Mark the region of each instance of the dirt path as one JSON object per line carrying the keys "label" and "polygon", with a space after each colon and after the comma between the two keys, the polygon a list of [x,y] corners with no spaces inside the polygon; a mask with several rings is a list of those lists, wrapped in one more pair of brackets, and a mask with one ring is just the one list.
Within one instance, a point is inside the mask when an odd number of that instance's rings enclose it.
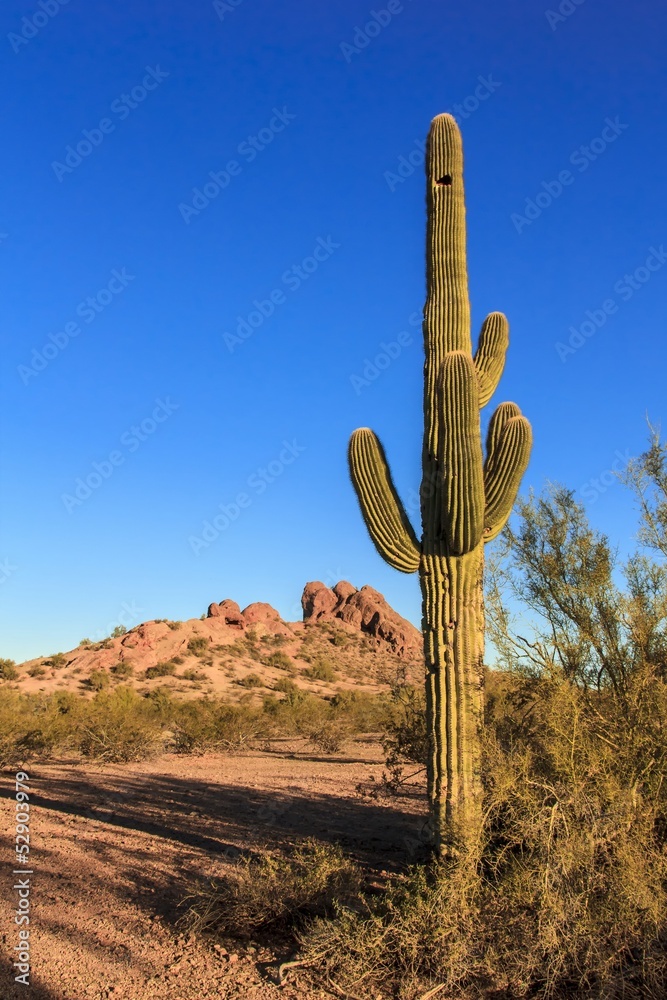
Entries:
{"label": "dirt path", "polygon": [[205,1000],[209,998],[261,1000],[295,1000],[316,995],[299,987],[298,978],[281,988],[272,985],[270,963],[290,957],[260,945],[254,954],[233,942],[223,942],[229,954],[217,952],[209,942],[186,941],[175,922],[183,911],[182,898],[204,877],[224,875],[240,850],[286,846],[305,836],[338,842],[370,871],[388,871],[408,861],[424,821],[422,798],[378,802],[358,795],[356,785],[382,773],[381,751],[376,743],[353,741],[338,755],[324,758],[305,751],[302,744],[281,745],[270,752],[249,751],[235,756],[163,757],[149,763],[95,767],[75,762],[33,766],[30,772],[33,808],[31,814],[32,917],[31,922],[31,987],[15,984],[9,958],[18,936],[12,917],[17,903],[11,873],[13,866],[13,775],[2,775],[0,840],[5,874],[1,885],[3,958],[0,970],[1,1000]]}

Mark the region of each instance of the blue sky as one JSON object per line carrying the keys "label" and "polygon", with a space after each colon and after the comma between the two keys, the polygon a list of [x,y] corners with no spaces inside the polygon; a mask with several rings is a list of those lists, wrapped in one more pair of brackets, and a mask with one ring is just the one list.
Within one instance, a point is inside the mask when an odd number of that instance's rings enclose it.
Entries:
{"label": "blue sky", "polygon": [[533,0],[368,3],[168,2],[5,1],[0,14],[0,60],[4,113],[3,199],[0,214],[2,377],[0,592],[3,655],[18,659],[71,648],[84,636],[100,638],[119,622],[199,616],[212,600],[269,601],[287,618],[295,618],[303,584],[313,579],[373,585],[416,624],[421,613],[418,581],[387,568],[367,538],[346,471],[346,442],[355,426],[373,426],[386,446],[398,485],[410,508],[420,479],[422,346],[418,322],[424,299],[424,181],[419,149],[434,115],[447,109],[458,115],[464,135],[470,288],[474,331],[491,309],[509,316],[512,342],[496,401],[515,399],[534,425],[535,448],[523,489],[556,479],[581,492],[595,524],[627,547],[636,527],[630,498],[604,474],[644,448],[647,414],[655,424],[667,417],[665,325],[667,285],[666,9],[653,1],[571,0],[544,7]]}

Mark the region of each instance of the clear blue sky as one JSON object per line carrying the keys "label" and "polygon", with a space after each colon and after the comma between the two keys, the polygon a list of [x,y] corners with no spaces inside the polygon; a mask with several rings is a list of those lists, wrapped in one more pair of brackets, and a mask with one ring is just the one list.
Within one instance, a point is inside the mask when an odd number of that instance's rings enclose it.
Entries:
{"label": "clear blue sky", "polygon": [[[592,520],[625,546],[635,528],[631,502],[618,485],[602,491],[591,482],[644,446],[646,413],[655,423],[667,418],[667,278],[666,9],[653,0],[564,2],[549,9],[531,0],[324,4],[240,0],[218,3],[5,0],[0,13],[0,62],[4,110],[2,207],[0,212],[2,389],[0,584],[2,655],[20,659],[73,647],[82,636],[101,637],[115,622],[199,616],[213,599],[266,600],[293,619],[305,581],[345,579],[379,588],[400,612],[419,623],[419,582],[385,567],[366,535],[346,471],[346,443],[355,426],[372,426],[385,443],[403,497],[414,498],[420,476],[422,347],[415,319],[424,302],[424,183],[419,148],[434,114],[451,109],[461,120],[465,146],[470,288],[475,330],[488,310],[505,310],[512,326],[507,368],[494,402],[513,398],[533,423],[536,444],[523,489],[550,478],[587,492]],[[364,365],[406,330],[399,356],[364,386]],[[203,525],[236,503],[237,517],[202,546]],[[574,351],[557,351],[588,318],[594,316]]]}

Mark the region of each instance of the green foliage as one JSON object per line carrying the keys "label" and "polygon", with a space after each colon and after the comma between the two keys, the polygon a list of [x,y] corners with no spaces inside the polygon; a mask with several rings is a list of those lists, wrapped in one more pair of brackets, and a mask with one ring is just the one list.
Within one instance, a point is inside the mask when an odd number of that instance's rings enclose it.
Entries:
{"label": "green foliage", "polygon": [[16,667],[15,661],[10,659],[0,658],[0,680],[15,680],[19,677],[19,673]]}
{"label": "green foliage", "polygon": [[201,657],[205,656],[208,652],[210,643],[206,637],[200,636],[191,638],[188,642],[187,647],[189,652],[196,656]]}
{"label": "green foliage", "polygon": [[44,667],[40,664],[36,664],[27,669],[28,675],[33,678],[38,678],[42,677],[46,675],[46,671]]}
{"label": "green foliage", "polygon": [[263,733],[265,727],[259,711],[245,706],[229,705],[219,700],[202,699],[196,702],[182,702],[174,707],[172,748],[176,753],[187,754],[200,754],[209,751],[233,751],[239,749]]}
{"label": "green foliage", "polygon": [[189,906],[183,922],[190,931],[214,933],[242,937],[265,930],[292,930],[302,925],[307,918],[332,912],[336,902],[353,898],[360,883],[359,871],[337,846],[323,845],[314,840],[307,840],[295,847],[289,856],[263,855],[241,858],[228,878],[211,880],[185,899]]}
{"label": "green foliage", "polygon": [[63,668],[67,663],[67,659],[64,654],[59,652],[52,655],[46,662],[47,665],[57,669]]}
{"label": "green foliage", "polygon": [[176,671],[176,664],[172,661],[168,661],[164,662],[160,662],[146,669],[145,676],[148,679],[153,679],[159,677],[164,677],[174,675]]}
{"label": "green foliage", "polygon": [[81,720],[77,736],[77,748],[83,757],[110,763],[123,763],[143,760],[154,756],[162,749],[163,739],[161,727],[152,706],[129,687],[117,687],[111,693],[101,692],[96,695],[89,710]]}
{"label": "green foliage", "polygon": [[99,669],[92,669],[86,681],[88,687],[95,691],[101,691],[108,687],[110,683],[110,678],[106,671]]}
{"label": "green foliage", "polygon": [[318,656],[313,662],[311,666],[303,671],[304,675],[311,679],[331,683],[336,680],[338,675],[331,661]]}
{"label": "green foliage", "polygon": [[255,688],[264,686],[264,683],[261,677],[254,673],[250,673],[241,678],[237,679],[235,683],[246,688]]}
{"label": "green foliage", "polygon": [[127,628],[123,625],[118,625],[114,627],[111,633],[111,638],[117,638],[122,636],[127,633]]}
{"label": "green foliage", "polygon": [[125,679],[131,677],[135,671],[130,661],[120,661],[110,667],[111,672],[117,679]]}
{"label": "green foliage", "polygon": [[277,650],[266,657],[265,661],[266,665],[276,668],[291,671],[293,668],[293,664],[291,659],[287,654],[280,650]]}

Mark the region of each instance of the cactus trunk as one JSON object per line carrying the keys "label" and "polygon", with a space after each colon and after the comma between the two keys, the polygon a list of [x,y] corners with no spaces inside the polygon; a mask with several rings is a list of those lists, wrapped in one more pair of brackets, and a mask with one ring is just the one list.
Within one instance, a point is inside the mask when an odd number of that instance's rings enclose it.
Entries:
{"label": "cactus trunk", "polygon": [[363,427],[352,434],[349,450],[351,476],[371,538],[385,561],[402,572],[419,572],[422,586],[427,726],[430,744],[427,766],[431,823],[438,852],[477,837],[481,813],[480,729],[483,709],[483,545],[498,535],[509,516],[531,449],[531,427],[514,403],[502,403],[491,417],[484,462],[479,412],[492,396],[502,373],[508,340],[508,322],[502,313],[491,313],[482,325],[477,352],[472,355],[466,261],[462,142],[457,124],[450,115],[438,115],[431,124],[426,155],[427,201],[427,291],[423,326],[425,351],[423,469],[421,493],[422,539],[418,540],[397,495],[382,446],[372,431]]}
{"label": "cactus trunk", "polygon": [[463,557],[441,555],[423,556],[420,570],[423,604],[423,627],[426,677],[426,702],[429,739],[429,755],[427,767],[431,827],[437,844],[453,846],[466,840],[478,826],[481,795],[481,780],[479,750],[479,731],[483,707],[483,593],[482,589],[483,549],[481,545]]}

